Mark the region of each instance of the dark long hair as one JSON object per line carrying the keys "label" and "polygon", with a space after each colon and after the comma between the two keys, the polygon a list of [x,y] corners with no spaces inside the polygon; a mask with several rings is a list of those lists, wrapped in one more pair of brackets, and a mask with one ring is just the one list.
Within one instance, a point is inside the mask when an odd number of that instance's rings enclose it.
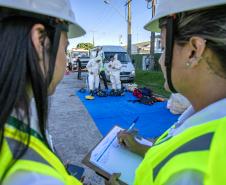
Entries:
{"label": "dark long hair", "polygon": [[[1,109],[0,114],[0,150],[2,149],[4,134],[4,127],[9,117],[13,110],[17,112],[17,117],[23,120],[26,119],[28,123],[26,127],[26,131],[30,131],[30,106],[28,88],[30,87],[34,97],[39,125],[40,130],[45,140],[46,140],[45,133],[46,123],[48,112],[48,87],[51,81],[54,72],[55,60],[44,60],[44,73],[40,66],[40,60],[38,57],[31,38],[31,30],[34,24],[39,23],[43,24],[45,27],[43,34],[44,39],[48,37],[50,40],[50,46],[47,48],[44,47],[43,55],[45,56],[51,52],[51,45],[54,33],[54,28],[37,19],[20,16],[11,16],[0,21],[0,105]],[[25,140],[26,145],[18,145],[14,152],[14,161],[10,164],[8,168],[14,164],[26,151],[28,147],[30,136],[21,139]],[[19,109],[24,110],[24,115],[20,113]],[[4,175],[0,178],[0,182],[2,182]]]}

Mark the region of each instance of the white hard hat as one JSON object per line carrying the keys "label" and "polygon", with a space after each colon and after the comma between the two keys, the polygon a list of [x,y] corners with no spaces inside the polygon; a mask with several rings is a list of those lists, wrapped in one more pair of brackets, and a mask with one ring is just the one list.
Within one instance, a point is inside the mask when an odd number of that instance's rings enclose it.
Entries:
{"label": "white hard hat", "polygon": [[86,33],[84,29],[80,26],[78,24],[75,19],[75,16],[72,10],[71,5],[69,0],[0,0],[0,7],[4,7],[13,9],[20,10],[27,12],[44,15],[57,18],[61,20],[63,20],[69,22],[69,30],[68,37],[71,38],[78,37],[83,35]]}
{"label": "white hard hat", "polygon": [[206,8],[221,5],[226,4],[226,0],[157,0],[156,9],[156,13],[154,17],[144,26],[145,29],[154,32],[160,32],[159,25],[159,19],[164,17],[170,15],[177,13],[193,10]]}

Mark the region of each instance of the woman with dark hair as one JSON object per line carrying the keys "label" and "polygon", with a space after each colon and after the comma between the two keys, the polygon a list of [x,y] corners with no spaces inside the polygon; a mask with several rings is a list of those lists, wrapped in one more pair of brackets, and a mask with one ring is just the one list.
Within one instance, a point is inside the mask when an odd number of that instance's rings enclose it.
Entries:
{"label": "woman with dark hair", "polygon": [[[66,56],[65,51],[68,44],[68,38],[82,36],[85,32],[76,22],[68,0],[53,0],[43,1],[37,0],[16,2],[18,1],[2,0],[0,4],[0,84],[1,88],[0,93],[0,105],[1,109],[0,114],[0,184],[14,185],[29,184],[29,185],[36,184],[44,185],[51,184],[57,185],[68,184],[81,184],[78,180],[68,174],[63,165],[56,155],[52,152],[46,134],[46,122],[48,115],[48,95],[53,94],[57,85],[63,77],[66,65]],[[37,116],[37,123],[32,120],[31,103],[34,98],[35,112]]]}
{"label": "woman with dark hair", "polygon": [[[144,153],[144,159],[136,171],[135,180],[134,184],[139,185],[204,185],[211,185],[226,184],[225,168],[226,164],[226,68],[226,0],[176,0],[172,1],[164,0],[157,0],[156,14],[152,19],[145,27],[149,31],[161,31],[161,37],[163,52],[160,59],[160,63],[165,79],[165,88],[174,93],[178,92],[185,96],[191,103],[191,106],[181,120],[159,137],[152,147]],[[119,134],[119,139],[128,149],[132,150],[133,146],[133,141],[128,133],[124,132]],[[119,176],[115,175],[110,179],[110,184],[119,184],[115,179]]]}

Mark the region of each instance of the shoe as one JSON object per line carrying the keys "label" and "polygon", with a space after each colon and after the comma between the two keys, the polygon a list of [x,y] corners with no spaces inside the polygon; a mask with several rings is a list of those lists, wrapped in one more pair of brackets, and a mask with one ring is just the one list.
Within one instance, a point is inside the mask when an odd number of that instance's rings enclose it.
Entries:
{"label": "shoe", "polygon": [[117,92],[113,89],[112,89],[109,94],[111,96],[115,96],[115,92]]}

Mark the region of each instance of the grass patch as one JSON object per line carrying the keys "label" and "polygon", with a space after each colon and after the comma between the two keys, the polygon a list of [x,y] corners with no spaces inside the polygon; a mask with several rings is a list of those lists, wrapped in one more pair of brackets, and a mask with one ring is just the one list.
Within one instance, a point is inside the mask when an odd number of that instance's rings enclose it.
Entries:
{"label": "grass patch", "polygon": [[168,98],[170,95],[170,93],[165,90],[164,87],[164,80],[165,82],[162,72],[158,71],[147,71],[137,70],[136,72],[135,83],[137,83],[140,87],[144,87],[144,86],[152,89],[155,94],[159,94],[160,95]]}

